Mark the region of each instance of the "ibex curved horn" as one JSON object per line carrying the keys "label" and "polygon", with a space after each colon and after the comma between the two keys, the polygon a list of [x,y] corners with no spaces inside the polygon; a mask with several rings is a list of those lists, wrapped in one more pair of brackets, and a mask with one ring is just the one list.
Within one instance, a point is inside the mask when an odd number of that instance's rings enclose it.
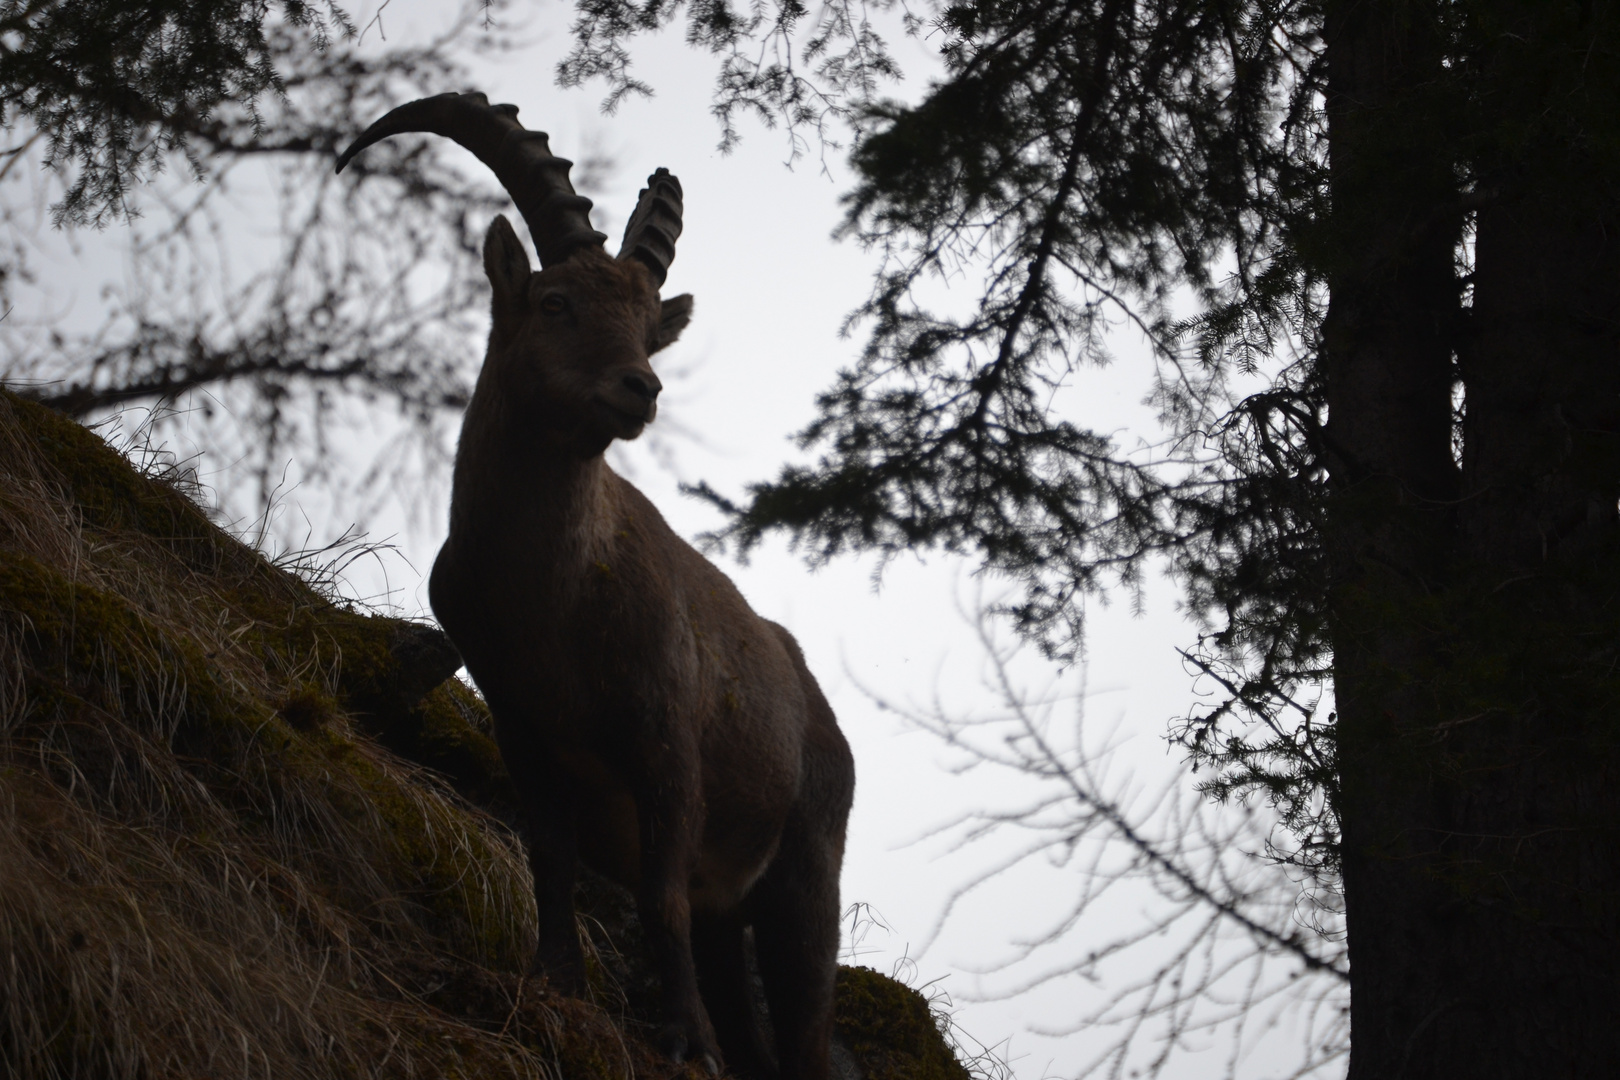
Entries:
{"label": "ibex curved horn", "polygon": [[664,168],[659,168],[647,181],[648,186],[640,192],[637,206],[628,223],[618,259],[634,258],[646,265],[656,285],[662,286],[675,253],[675,242],[682,230],[683,194],[679,181]]}
{"label": "ibex curved horn", "polygon": [[413,101],[395,108],[371,125],[338,159],[337,170],[341,171],[361,150],[389,136],[412,131],[444,135],[475,154],[495,174],[526,221],[543,267],[562,261],[580,247],[604,244],[608,237],[592,228],[589,218],[590,200],[575,193],[568,176],[572,161],[551,154],[546,133],[526,130],[517,119],[518,107],[510,104],[491,105],[483,93],[448,93]]}

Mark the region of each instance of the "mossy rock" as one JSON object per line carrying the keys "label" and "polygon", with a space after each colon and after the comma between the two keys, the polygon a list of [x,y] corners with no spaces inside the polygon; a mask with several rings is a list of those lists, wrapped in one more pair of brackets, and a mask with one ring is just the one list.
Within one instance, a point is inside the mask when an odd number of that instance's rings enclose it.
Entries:
{"label": "mossy rock", "polygon": [[941,1022],[925,997],[916,990],[871,969],[858,967],[840,967],[837,980],[836,1031],[867,1080],[971,1080],[971,1074],[958,1060],[942,1030]]}
{"label": "mossy rock", "polygon": [[[360,708],[354,713],[357,726],[393,752],[442,774],[462,797],[513,826],[518,823],[516,798],[493,734],[493,722],[486,705],[473,689],[455,678],[448,678],[408,707]],[[362,706],[370,702],[361,697]]]}

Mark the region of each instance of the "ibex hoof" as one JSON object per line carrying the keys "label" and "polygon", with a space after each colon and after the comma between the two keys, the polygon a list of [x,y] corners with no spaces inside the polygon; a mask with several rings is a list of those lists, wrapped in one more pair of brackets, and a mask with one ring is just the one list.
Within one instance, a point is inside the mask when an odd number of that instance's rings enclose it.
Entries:
{"label": "ibex hoof", "polygon": [[545,990],[563,996],[579,998],[584,996],[586,985],[582,964],[571,963],[566,959],[547,964],[537,959],[531,966],[530,977],[538,980]]}
{"label": "ibex hoof", "polygon": [[719,1076],[723,1068],[716,1054],[704,1048],[699,1040],[691,1038],[689,1034],[678,1025],[668,1025],[660,1034],[658,1041],[661,1051],[675,1064],[684,1064],[690,1061],[699,1065],[711,1076]]}

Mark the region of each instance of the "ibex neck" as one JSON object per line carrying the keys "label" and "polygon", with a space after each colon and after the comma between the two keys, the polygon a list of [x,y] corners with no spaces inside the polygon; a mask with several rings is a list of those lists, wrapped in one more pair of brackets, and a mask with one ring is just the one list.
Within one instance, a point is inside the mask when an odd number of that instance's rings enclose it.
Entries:
{"label": "ibex neck", "polygon": [[548,567],[563,573],[595,557],[593,553],[610,531],[608,506],[614,476],[600,454],[584,458],[549,443],[542,434],[519,424],[485,423],[470,410],[456,457],[449,538],[472,569],[485,558],[504,563],[508,548],[528,565]]}

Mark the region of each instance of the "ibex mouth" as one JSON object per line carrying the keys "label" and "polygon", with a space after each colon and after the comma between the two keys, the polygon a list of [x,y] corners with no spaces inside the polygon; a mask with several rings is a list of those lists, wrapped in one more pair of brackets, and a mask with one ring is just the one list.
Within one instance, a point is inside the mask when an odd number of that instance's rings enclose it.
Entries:
{"label": "ibex mouth", "polygon": [[606,415],[615,437],[623,439],[632,439],[639,435],[646,426],[654,420],[657,412],[656,402],[638,403],[631,408],[600,397],[596,402]]}

